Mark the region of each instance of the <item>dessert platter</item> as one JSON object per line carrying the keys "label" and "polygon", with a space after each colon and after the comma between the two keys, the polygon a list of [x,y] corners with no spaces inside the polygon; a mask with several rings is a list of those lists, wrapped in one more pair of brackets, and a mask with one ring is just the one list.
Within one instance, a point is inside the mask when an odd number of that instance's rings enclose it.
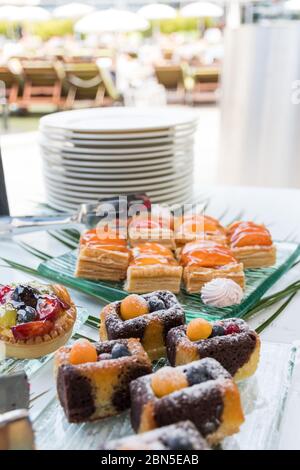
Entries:
{"label": "dessert platter", "polygon": [[39,269],[40,274],[46,277],[110,301],[117,300],[131,293],[142,294],[163,288],[176,294],[178,299],[183,306],[188,320],[199,316],[199,308],[204,319],[216,320],[227,317],[242,317],[287,270],[293,265],[300,253],[300,245],[290,242],[274,241],[268,229],[263,225],[248,221],[237,221],[225,227],[216,219],[208,215],[198,214],[175,217],[163,207],[161,211],[153,210],[148,216],[130,218],[120,237],[116,232],[107,238],[100,237],[97,229],[90,229],[81,234],[78,249],[40,264]]}

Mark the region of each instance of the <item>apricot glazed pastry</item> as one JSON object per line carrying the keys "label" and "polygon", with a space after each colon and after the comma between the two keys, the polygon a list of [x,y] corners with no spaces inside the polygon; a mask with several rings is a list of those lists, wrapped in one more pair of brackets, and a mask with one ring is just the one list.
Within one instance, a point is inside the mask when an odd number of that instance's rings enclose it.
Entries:
{"label": "apricot glazed pastry", "polygon": [[175,250],[175,242],[174,233],[170,226],[170,219],[165,219],[161,217],[155,217],[150,214],[149,213],[149,217],[136,217],[131,219],[128,225],[128,235],[131,246],[135,246],[140,243],[143,243],[148,241],[155,242],[162,244],[162,245]]}
{"label": "apricot glazed pastry", "polygon": [[127,279],[125,283],[125,288],[128,292],[141,293],[149,292],[163,288],[175,293],[179,293],[182,274],[182,268],[178,263],[170,249],[160,244],[149,242],[137,245],[132,251],[132,257],[127,272]]}
{"label": "apricot glazed pastry", "polygon": [[112,441],[105,445],[104,449],[109,450],[210,450],[208,444],[191,421],[184,421],[157,429],[141,434],[127,437],[118,440]]}
{"label": "apricot glazed pastry", "polygon": [[152,369],[151,363],[139,340],[131,338],[114,341],[107,341],[99,343],[92,343],[85,339],[78,340],[70,347],[62,347],[55,354],[55,369],[57,380],[57,391],[59,399],[69,422],[79,422],[90,421],[118,414],[130,406],[129,383],[140,376],[151,373]]}
{"label": "apricot glazed pastry", "polygon": [[250,222],[237,221],[229,226],[227,233],[229,246],[236,259],[244,264],[244,268],[258,268],[271,266],[275,264],[276,260],[276,248],[272,240],[271,234],[265,226]]}
{"label": "apricot glazed pastry", "polygon": [[211,358],[205,358],[187,365],[174,368],[170,367],[165,367],[152,374],[145,376],[133,381],[130,385],[131,403],[131,420],[134,430],[140,433],[175,423],[184,420],[192,421],[201,434],[211,444],[215,444],[227,436],[236,433],[244,420],[243,412],[241,406],[239,391],[230,374],[215,360]]}
{"label": "apricot glazed pastry", "polygon": [[244,287],[245,277],[243,270],[243,264],[237,261],[230,249],[225,246],[216,243],[212,241],[204,240],[198,240],[186,244],[179,253],[179,261],[183,268],[183,278],[187,292],[190,293],[199,292],[204,284],[216,278],[228,278],[234,281],[242,287]]}
{"label": "apricot glazed pastry", "polygon": [[178,217],[175,222],[175,234],[176,246],[180,247],[189,242],[199,239],[203,239],[212,240],[220,244],[227,244],[226,231],[217,219],[203,214],[187,214],[182,217]]}
{"label": "apricot glazed pastry", "polygon": [[7,356],[17,358],[37,358],[50,353],[54,351],[66,343],[72,333],[73,326],[76,319],[76,308],[69,295],[68,291],[62,285],[43,285],[35,283],[28,283],[24,284],[13,284],[0,286],[0,340],[5,343]]}
{"label": "apricot glazed pastry", "polygon": [[143,346],[149,355],[152,361],[166,355],[166,338],[168,331],[176,326],[183,325],[185,321],[185,317],[183,309],[173,293],[166,291],[157,291],[142,296],[134,294],[130,295],[122,300],[107,305],[101,312],[100,337],[102,341],[123,338],[140,338]]}
{"label": "apricot glazed pastry", "polygon": [[246,322],[240,319],[232,318],[211,323],[201,318],[193,319],[188,325],[183,325],[170,330],[167,337],[167,354],[169,362],[173,366],[182,365],[206,357],[210,357],[215,359],[233,376],[234,380],[242,380],[254,374],[258,366],[260,351],[260,340],[258,334],[254,331],[250,329]]}
{"label": "apricot glazed pastry", "polygon": [[127,241],[120,238],[100,237],[97,233],[97,229],[92,229],[84,232],[81,237],[80,242],[79,253],[75,276],[95,280],[108,280],[117,281],[125,279],[128,265],[129,263],[130,251],[127,247]]}

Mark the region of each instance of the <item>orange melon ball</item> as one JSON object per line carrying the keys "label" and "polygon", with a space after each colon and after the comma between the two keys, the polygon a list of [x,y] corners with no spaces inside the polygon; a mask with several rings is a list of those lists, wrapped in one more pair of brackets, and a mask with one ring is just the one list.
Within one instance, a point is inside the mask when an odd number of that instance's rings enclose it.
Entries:
{"label": "orange melon ball", "polygon": [[91,362],[96,362],[97,360],[97,352],[95,346],[87,340],[83,339],[79,339],[81,340],[76,341],[71,348],[69,359],[71,364],[76,365]]}
{"label": "orange melon ball", "polygon": [[160,398],[188,386],[187,378],[183,372],[175,368],[169,367],[164,367],[158,371],[153,375],[151,383],[153,391],[156,396]]}
{"label": "orange melon ball", "polygon": [[187,327],[187,334],[188,338],[192,341],[196,341],[204,339],[206,339],[211,335],[212,331],[212,324],[207,321],[207,320],[200,318],[196,318],[189,323]]}
{"label": "orange melon ball", "polygon": [[135,294],[131,294],[122,300],[120,310],[121,316],[123,320],[127,320],[135,318],[145,314],[149,313],[149,308],[146,300],[141,296]]}

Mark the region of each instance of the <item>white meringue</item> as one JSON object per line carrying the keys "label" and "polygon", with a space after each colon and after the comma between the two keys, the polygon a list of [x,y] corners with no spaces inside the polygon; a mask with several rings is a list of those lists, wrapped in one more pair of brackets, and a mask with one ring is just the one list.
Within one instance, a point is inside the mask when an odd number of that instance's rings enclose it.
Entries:
{"label": "white meringue", "polygon": [[226,278],[215,278],[204,285],[201,290],[201,296],[203,303],[213,306],[218,307],[226,307],[239,304],[241,303],[243,296],[243,290],[237,283],[230,279]]}

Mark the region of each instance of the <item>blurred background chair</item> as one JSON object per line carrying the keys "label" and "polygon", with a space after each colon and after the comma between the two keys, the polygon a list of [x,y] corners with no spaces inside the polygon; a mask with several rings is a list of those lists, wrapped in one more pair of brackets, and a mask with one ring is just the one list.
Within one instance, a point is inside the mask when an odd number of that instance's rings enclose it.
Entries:
{"label": "blurred background chair", "polygon": [[194,82],[192,94],[192,103],[194,104],[208,102],[212,103],[217,101],[218,95],[217,91],[218,91],[219,86],[220,70],[218,66],[201,66],[193,71],[192,74],[193,82]]}
{"label": "blurred background chair", "polygon": [[53,105],[58,109],[62,108],[64,101],[62,94],[63,79],[65,74],[63,66],[59,61],[34,60],[22,60],[21,62],[23,79],[24,80],[23,93],[21,99],[17,100],[20,107],[26,108],[33,104],[48,104]]}
{"label": "blurred background chair", "polygon": [[157,79],[158,83],[164,86],[167,92],[167,99],[169,103],[184,103],[186,95],[185,82],[185,73],[183,65],[177,65],[170,64],[166,65],[155,65],[155,75]]}
{"label": "blurred background chair", "polygon": [[119,99],[119,95],[114,84],[112,77],[109,71],[100,68],[94,63],[81,63],[76,62],[65,64],[65,85],[67,89],[67,93],[65,103],[65,108],[72,109],[76,103],[84,103],[89,102],[89,106],[109,106]]}

